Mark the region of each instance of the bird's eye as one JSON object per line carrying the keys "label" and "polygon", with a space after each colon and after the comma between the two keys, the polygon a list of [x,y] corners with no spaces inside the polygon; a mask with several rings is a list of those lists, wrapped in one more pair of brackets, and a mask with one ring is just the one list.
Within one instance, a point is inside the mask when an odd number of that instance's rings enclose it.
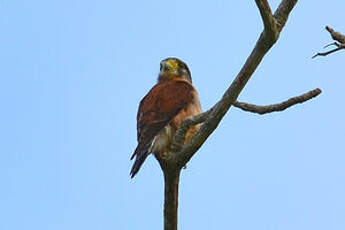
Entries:
{"label": "bird's eye", "polygon": [[162,63],[160,63],[160,72],[162,69]]}

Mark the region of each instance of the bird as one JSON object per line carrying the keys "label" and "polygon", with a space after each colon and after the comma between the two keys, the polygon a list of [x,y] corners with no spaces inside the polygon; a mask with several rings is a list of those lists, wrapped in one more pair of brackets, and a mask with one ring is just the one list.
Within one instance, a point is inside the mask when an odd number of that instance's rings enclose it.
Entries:
{"label": "bird", "polygon": [[[198,93],[192,84],[191,73],[186,63],[175,57],[170,57],[160,61],[160,70],[157,82],[143,98],[140,102],[137,115],[137,139],[138,143],[136,148],[130,159],[135,160],[130,173],[131,179],[135,176],[149,154],[161,154],[169,151],[175,133],[183,120],[188,117],[200,114],[202,111]],[[184,144],[188,143],[195,133],[199,128],[199,124],[189,128],[185,138]]]}

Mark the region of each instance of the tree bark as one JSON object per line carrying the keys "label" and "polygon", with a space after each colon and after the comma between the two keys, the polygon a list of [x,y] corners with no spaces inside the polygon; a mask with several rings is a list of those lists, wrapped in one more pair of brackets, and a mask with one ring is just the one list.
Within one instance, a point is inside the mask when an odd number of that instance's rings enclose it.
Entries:
{"label": "tree bark", "polygon": [[175,170],[170,172],[167,170],[165,171],[164,172],[164,183],[165,187],[164,192],[165,199],[164,200],[164,230],[177,230],[178,208],[178,193],[179,179],[181,170]]}
{"label": "tree bark", "polygon": [[[262,114],[277,111],[281,111],[291,106],[308,100],[320,94],[321,90],[317,89],[310,92],[281,103],[267,106],[258,106],[246,103],[242,103],[236,102],[238,96],[266,54],[278,39],[280,34],[288,19],[290,13],[296,4],[298,0],[282,0],[274,14],[273,15],[267,0],[255,0],[261,16],[264,25],[264,29],[259,38],[253,50],[247,59],[244,65],[219,102],[206,112],[195,116],[187,118],[183,121],[175,134],[171,147],[171,151],[163,155],[155,155],[161,166],[164,176],[165,189],[164,192],[165,197],[164,202],[164,230],[177,230],[178,206],[178,188],[181,169],[193,156],[215,129],[232,105],[236,106],[247,111],[256,112]],[[202,123],[201,127],[193,137],[189,143],[184,144],[185,138],[187,131],[191,126]]]}

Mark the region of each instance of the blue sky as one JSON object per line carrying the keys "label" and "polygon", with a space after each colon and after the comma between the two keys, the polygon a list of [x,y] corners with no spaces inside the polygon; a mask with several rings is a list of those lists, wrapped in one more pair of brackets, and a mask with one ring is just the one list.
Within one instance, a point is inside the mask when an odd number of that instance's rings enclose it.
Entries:
{"label": "blue sky", "polygon": [[[36,230],[113,229],[129,230],[162,229],[163,182],[158,163],[150,156],[135,179],[130,180],[129,171],[132,163],[128,160],[136,145],[136,114],[138,103],[156,81],[160,60],[174,55],[188,63],[204,109],[210,108],[220,97],[239,71],[262,29],[261,19],[253,1],[185,1],[179,0],[166,2],[154,0],[142,1],[78,0],[42,1],[0,0],[0,60],[2,64],[0,70],[1,136],[0,173],[0,230],[32,229]],[[243,112],[233,107],[212,135],[183,171],[181,177],[179,213],[179,229],[223,229],[336,230],[345,229],[345,150],[344,95],[345,83],[343,67],[345,52],[338,52],[326,58],[309,59],[313,54],[332,41],[323,26],[329,25],[345,33],[345,25],[341,19],[345,8],[344,0],[316,1],[299,1],[278,42],[267,55],[240,96],[239,100],[260,104],[275,103],[317,87],[324,91],[318,98],[283,112],[261,116]],[[269,1],[274,9],[280,1]]]}

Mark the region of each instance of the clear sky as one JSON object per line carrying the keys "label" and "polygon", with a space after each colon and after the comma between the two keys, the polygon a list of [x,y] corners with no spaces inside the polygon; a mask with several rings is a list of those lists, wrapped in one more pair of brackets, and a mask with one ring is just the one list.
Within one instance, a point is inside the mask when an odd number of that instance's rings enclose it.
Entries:
{"label": "clear sky", "polygon": [[[191,70],[194,83],[199,92],[203,108],[207,109],[217,102],[236,75],[252,49],[262,29],[262,23],[254,1],[181,1],[58,0],[53,1],[39,0],[0,0],[0,78],[0,128],[0,182],[0,230],[76,230],[162,230],[163,182],[161,171],[154,157],[149,157],[137,176],[131,181],[129,174],[132,163],[129,159],[136,145],[136,115],[138,103],[156,81],[160,60],[170,56],[176,56],[187,62]],[[345,0],[317,1],[299,0],[278,42],[265,58],[240,96],[239,100],[260,104],[274,103],[319,87],[323,90],[321,96],[304,104],[293,107],[284,112],[261,116],[240,111],[233,107],[212,135],[183,171],[181,177],[179,212],[179,229],[293,230],[345,230],[345,112],[344,105],[345,87],[344,68],[345,52],[336,53],[326,58],[310,59],[313,54],[332,41],[324,26],[329,25],[345,33],[344,14]],[[271,0],[272,9],[280,2]]]}

